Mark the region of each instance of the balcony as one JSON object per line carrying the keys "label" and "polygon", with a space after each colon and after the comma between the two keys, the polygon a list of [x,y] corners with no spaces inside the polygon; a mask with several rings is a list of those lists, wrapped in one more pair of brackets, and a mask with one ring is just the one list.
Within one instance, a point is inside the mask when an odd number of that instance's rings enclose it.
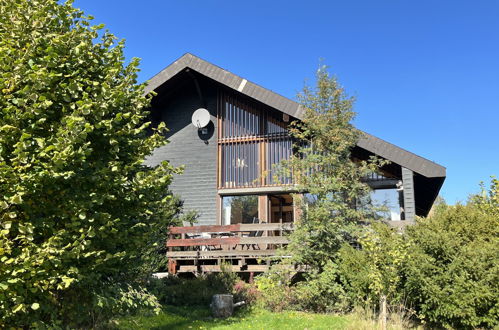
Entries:
{"label": "balcony", "polygon": [[175,227],[169,228],[169,238],[167,242],[168,272],[172,274],[181,273],[192,273],[215,272],[220,271],[222,264],[228,265],[233,272],[263,272],[267,271],[273,260],[289,257],[281,255],[277,256],[277,249],[289,243],[286,234],[293,230],[293,223],[262,223],[260,224],[240,224],[224,225]]}

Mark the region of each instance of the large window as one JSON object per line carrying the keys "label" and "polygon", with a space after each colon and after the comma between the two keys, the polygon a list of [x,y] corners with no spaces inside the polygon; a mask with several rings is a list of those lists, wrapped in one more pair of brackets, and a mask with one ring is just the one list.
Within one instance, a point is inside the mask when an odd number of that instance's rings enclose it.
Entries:
{"label": "large window", "polygon": [[371,191],[371,199],[374,205],[382,207],[382,209],[378,214],[380,217],[394,221],[401,220],[401,210],[400,195],[398,190],[394,188],[392,189],[379,189]]}
{"label": "large window", "polygon": [[219,188],[257,187],[281,184],[291,184],[291,176],[277,175],[276,168],[282,159],[289,159],[292,151],[291,139],[287,131],[287,123],[283,121],[282,113],[237,98],[229,94],[222,94],[220,98],[219,113],[220,118],[219,125]]}
{"label": "large window", "polygon": [[257,218],[258,220],[258,196],[254,195],[244,195],[242,196],[224,196],[222,200],[223,201],[222,218],[222,224],[224,225],[244,223],[254,223]]}

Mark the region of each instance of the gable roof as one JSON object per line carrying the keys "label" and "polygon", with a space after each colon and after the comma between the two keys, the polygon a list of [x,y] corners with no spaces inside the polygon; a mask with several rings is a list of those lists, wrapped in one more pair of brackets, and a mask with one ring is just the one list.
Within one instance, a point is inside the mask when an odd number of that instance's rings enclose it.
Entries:
{"label": "gable roof", "polygon": [[[148,93],[156,89],[179,73],[188,68],[258,101],[269,106],[298,119],[302,119],[304,113],[300,104],[292,100],[282,96],[268,89],[262,87],[198,57],[188,52],[150,79],[144,92]],[[357,145],[361,148],[400,165],[429,178],[446,177],[446,169],[442,166],[365,132],[363,132]]]}

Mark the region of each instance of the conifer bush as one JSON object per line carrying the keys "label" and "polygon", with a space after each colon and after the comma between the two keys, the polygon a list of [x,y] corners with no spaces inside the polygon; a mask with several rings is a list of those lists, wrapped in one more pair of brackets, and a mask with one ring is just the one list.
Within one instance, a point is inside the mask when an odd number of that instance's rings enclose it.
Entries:
{"label": "conifer bush", "polygon": [[427,322],[447,327],[462,328],[493,327],[499,325],[499,181],[493,178],[490,189],[482,189],[482,193],[472,196],[466,205],[447,206],[438,210],[432,217],[420,220],[418,224],[408,229],[407,234],[410,244],[405,286],[408,302],[416,308],[421,319]]}

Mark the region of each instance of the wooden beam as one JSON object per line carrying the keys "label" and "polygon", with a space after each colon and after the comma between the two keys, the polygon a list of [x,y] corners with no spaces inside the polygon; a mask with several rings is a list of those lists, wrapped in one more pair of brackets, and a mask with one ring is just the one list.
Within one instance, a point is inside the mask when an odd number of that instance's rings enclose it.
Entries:
{"label": "wooden beam", "polygon": [[227,233],[231,232],[271,230],[293,230],[294,228],[292,223],[285,223],[281,224],[277,223],[262,223],[258,224],[244,224],[222,225],[210,225],[196,226],[174,227],[169,228],[169,235],[180,234],[190,234],[213,233]]}
{"label": "wooden beam", "polygon": [[169,258],[207,258],[205,259],[214,258],[237,258],[244,257],[248,258],[255,257],[269,257],[276,256],[277,252],[276,250],[238,250],[236,251],[232,250],[227,251],[177,251],[167,252],[166,256]]}
{"label": "wooden beam", "polygon": [[235,245],[240,244],[240,237],[227,237],[225,238],[206,238],[183,239],[172,239],[167,241],[166,246],[169,247],[178,247],[199,246],[205,246],[228,245]]}
{"label": "wooden beam", "polygon": [[200,246],[214,246],[225,245],[232,246],[240,244],[248,245],[255,244],[286,244],[290,241],[285,237],[278,236],[256,237],[239,237],[235,236],[233,237],[215,238],[211,238],[203,239],[205,238],[183,239],[172,239],[167,241],[166,246],[169,247],[177,247]]}
{"label": "wooden beam", "polygon": [[225,232],[240,231],[240,224],[235,224],[231,225],[208,225],[196,226],[174,227],[169,227],[169,234],[181,234],[186,233],[193,234],[210,233]]}
{"label": "wooden beam", "polygon": [[268,199],[267,195],[259,195],[258,198],[258,218],[259,218],[261,222],[268,222]]}
{"label": "wooden beam", "polygon": [[[232,265],[231,267],[232,271],[237,272],[264,272],[268,270],[268,265],[248,265],[242,267],[238,265]],[[202,272],[220,272],[221,270],[219,265],[201,265],[200,268]],[[196,266],[188,265],[180,266],[178,272],[179,273],[193,272],[197,272],[198,268]]]}
{"label": "wooden beam", "polygon": [[281,230],[291,230],[295,229],[293,223],[263,223],[261,224],[240,224],[240,231],[250,231]]}
{"label": "wooden beam", "polygon": [[275,236],[268,236],[266,237],[241,237],[240,239],[240,243],[237,244],[285,244],[289,243],[289,241],[287,237]]}

